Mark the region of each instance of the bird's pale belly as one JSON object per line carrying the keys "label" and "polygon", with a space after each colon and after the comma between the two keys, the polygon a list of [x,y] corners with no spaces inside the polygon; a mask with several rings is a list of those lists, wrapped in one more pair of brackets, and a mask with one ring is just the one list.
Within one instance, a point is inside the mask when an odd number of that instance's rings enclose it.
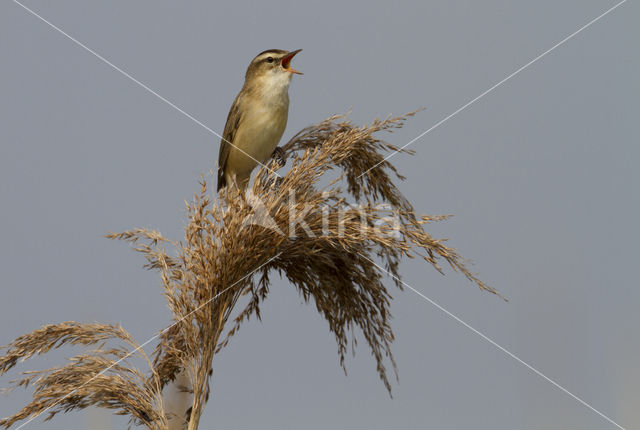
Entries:
{"label": "bird's pale belly", "polygon": [[261,163],[266,163],[279,143],[286,126],[287,118],[287,110],[276,109],[267,113],[259,112],[248,117],[243,121],[243,125],[234,139],[227,162],[226,174],[229,184],[234,175],[237,183],[244,189],[253,169]]}

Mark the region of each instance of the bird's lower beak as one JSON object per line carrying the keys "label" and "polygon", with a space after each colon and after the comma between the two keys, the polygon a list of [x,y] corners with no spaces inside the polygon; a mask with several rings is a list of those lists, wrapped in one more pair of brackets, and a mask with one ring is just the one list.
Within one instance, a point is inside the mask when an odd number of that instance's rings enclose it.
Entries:
{"label": "bird's lower beak", "polygon": [[302,75],[303,73],[296,70],[290,67],[290,63],[293,57],[303,49],[299,49],[289,53],[282,59],[281,63],[283,68],[289,72]]}

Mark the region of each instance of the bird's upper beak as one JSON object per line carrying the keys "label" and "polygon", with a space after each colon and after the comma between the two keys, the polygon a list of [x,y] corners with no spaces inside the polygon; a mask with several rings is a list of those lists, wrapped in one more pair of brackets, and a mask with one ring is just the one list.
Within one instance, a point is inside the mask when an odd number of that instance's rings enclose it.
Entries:
{"label": "bird's upper beak", "polygon": [[282,66],[285,70],[290,72],[293,73],[302,75],[303,73],[296,70],[290,67],[290,63],[293,57],[303,49],[299,49],[294,51],[289,52],[286,56],[282,58],[281,62]]}

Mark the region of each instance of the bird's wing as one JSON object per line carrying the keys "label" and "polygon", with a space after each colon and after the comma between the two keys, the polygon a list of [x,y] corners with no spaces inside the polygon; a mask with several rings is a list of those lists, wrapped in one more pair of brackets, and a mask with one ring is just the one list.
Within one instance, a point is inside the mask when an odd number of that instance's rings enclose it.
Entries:
{"label": "bird's wing", "polygon": [[240,106],[241,104],[241,96],[238,94],[229,112],[223,134],[220,146],[218,162],[218,172],[217,189],[218,191],[227,185],[225,175],[226,166],[231,147],[242,118]]}

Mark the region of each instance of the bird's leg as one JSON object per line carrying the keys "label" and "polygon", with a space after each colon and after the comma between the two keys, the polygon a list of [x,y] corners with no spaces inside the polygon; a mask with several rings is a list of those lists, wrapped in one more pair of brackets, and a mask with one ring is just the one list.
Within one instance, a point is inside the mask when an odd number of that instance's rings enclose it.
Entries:
{"label": "bird's leg", "polygon": [[277,177],[274,177],[272,182],[271,182],[270,186],[275,188],[278,189],[283,180],[283,177],[279,176],[275,176]]}
{"label": "bird's leg", "polygon": [[278,146],[274,150],[272,154],[272,158],[274,158],[278,163],[280,167],[284,167],[286,164],[286,153],[282,147]]}

